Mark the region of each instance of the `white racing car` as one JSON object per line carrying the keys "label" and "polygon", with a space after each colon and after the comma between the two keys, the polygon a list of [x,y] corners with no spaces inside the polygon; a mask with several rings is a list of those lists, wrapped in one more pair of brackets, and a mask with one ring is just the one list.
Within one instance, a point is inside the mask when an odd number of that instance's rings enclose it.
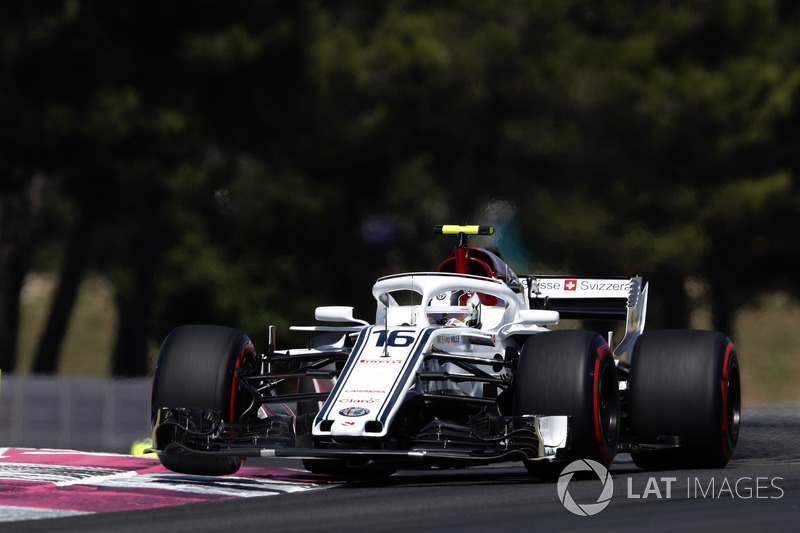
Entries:
{"label": "white racing car", "polygon": [[[354,476],[387,475],[398,469],[449,468],[521,460],[533,475],[550,476],[572,459],[592,459],[608,466],[619,452],[629,452],[642,468],[723,467],[733,455],[738,435],[741,391],[738,362],[732,342],[723,333],[689,330],[644,331],[648,288],[639,277],[611,279],[532,275],[519,278],[495,252],[468,246],[468,235],[494,233],[490,226],[436,226],[435,231],[459,238],[453,254],[434,271],[381,277],[371,288],[378,308],[373,323],[354,318],[352,307],[319,307],[315,319],[326,324],[291,328],[311,332],[310,345],[299,349],[276,350],[273,326],[267,351],[260,354],[242,331],[221,326],[193,325],[175,328],[163,342],[155,371],[152,395],[153,447],[164,466],[176,472],[219,476],[237,471],[247,457],[300,457],[311,472]],[[625,332],[618,344],[592,331],[547,328],[566,318],[591,319],[614,317],[625,321]]]}

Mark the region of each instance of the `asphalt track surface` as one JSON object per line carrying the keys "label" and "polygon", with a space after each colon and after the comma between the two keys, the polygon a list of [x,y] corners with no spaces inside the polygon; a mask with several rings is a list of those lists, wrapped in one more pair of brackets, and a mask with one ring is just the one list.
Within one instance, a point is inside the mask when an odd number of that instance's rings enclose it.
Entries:
{"label": "asphalt track surface", "polygon": [[[567,510],[560,500],[555,482],[544,482],[530,477],[520,465],[428,472],[403,472],[379,481],[326,481],[307,491],[277,493],[267,497],[232,498],[136,511],[113,512],[54,518],[0,522],[0,531],[121,532],[273,531],[278,532],[331,530],[383,532],[418,531],[528,531],[542,529],[608,531],[670,531],[689,530],[770,532],[800,531],[800,414],[797,406],[744,413],[737,456],[725,469],[646,472],[637,469],[624,454],[612,465],[613,494],[605,508],[591,516],[578,516]],[[584,508],[597,502],[603,487],[598,478],[588,474],[580,479],[576,475],[568,484],[569,497]],[[298,467],[296,462],[249,461],[248,466],[290,468]]]}

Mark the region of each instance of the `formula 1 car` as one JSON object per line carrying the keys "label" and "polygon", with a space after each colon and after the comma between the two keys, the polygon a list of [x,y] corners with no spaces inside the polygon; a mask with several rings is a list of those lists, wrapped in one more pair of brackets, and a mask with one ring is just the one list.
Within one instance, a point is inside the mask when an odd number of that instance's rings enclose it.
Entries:
{"label": "formula 1 car", "polygon": [[[221,475],[235,473],[248,457],[300,458],[310,472],[352,476],[388,475],[399,469],[452,468],[511,461],[522,462],[533,475],[547,477],[573,459],[591,459],[608,466],[619,452],[631,453],[636,465],[648,469],[725,466],[734,452],[739,428],[741,387],[736,350],[726,334],[691,330],[644,331],[648,290],[640,277],[605,279],[543,275],[517,276],[497,252],[468,246],[468,235],[492,235],[492,226],[436,226],[436,233],[458,236],[455,251],[435,271],[381,277],[372,288],[377,308],[374,323],[354,318],[352,307],[317,307],[316,319],[327,324],[291,328],[311,333],[310,345],[298,349],[276,350],[274,325],[269,327],[269,345],[264,353],[257,352],[249,337],[237,329],[206,325],[179,326],[168,335],[160,349],[152,389],[153,449],[166,469],[188,474]],[[548,328],[563,319],[599,319],[623,319],[626,328],[618,344],[590,330]]]}

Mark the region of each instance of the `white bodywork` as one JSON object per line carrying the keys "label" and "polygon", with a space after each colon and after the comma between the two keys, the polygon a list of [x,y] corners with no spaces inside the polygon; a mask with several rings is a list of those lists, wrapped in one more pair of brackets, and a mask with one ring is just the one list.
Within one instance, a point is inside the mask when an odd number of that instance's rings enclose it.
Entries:
{"label": "white bodywork", "polygon": [[[447,353],[467,354],[486,359],[487,365],[482,369],[492,374],[491,361],[503,350],[500,329],[515,322],[531,334],[545,330],[531,321],[538,317],[553,320],[553,313],[531,313],[524,295],[513,292],[502,282],[487,278],[449,274],[418,273],[382,278],[373,286],[373,295],[378,303],[376,325],[364,327],[360,332],[351,356],[342,372],[334,389],[316,419],[313,429],[314,436],[384,437],[407,392],[418,389],[422,392],[459,386],[444,381],[417,382],[417,373],[421,371],[445,371],[456,375],[459,370],[448,363],[441,365],[434,361],[425,362],[423,355],[437,350]],[[437,296],[454,291],[464,291],[481,294],[494,300],[495,305],[481,305],[482,329],[476,329],[454,319],[449,325],[430,324],[429,314],[439,314],[450,307],[437,305]],[[459,385],[467,395],[482,396],[481,386],[471,383],[464,383]],[[330,309],[316,312],[316,316],[345,318],[347,314]],[[413,304],[402,305],[396,301],[400,292],[412,294]],[[324,430],[323,421],[329,421]],[[522,310],[529,312],[520,317]]]}
{"label": "white bodywork", "polygon": [[[507,339],[513,336],[525,336],[548,331],[544,326],[558,323],[559,315],[556,311],[529,308],[529,291],[534,289],[537,296],[552,298],[628,298],[628,330],[622,344],[631,345],[644,326],[643,306],[646,299],[646,290],[639,297],[640,278],[625,280],[547,279],[546,283],[531,288],[524,282],[517,293],[502,281],[489,278],[455,274],[433,273],[413,273],[379,279],[372,291],[377,302],[376,325],[366,325],[352,317],[352,308],[335,307],[319,308],[315,316],[321,320],[360,323],[359,327],[315,326],[294,329],[321,331],[359,332],[354,348],[331,393],[315,420],[312,431],[314,436],[384,438],[394,418],[409,393],[445,392],[458,390],[473,397],[482,397],[483,389],[480,383],[458,381],[460,369],[451,363],[442,363],[429,355],[436,353],[465,355],[486,360],[485,364],[475,362],[478,369],[498,378],[505,369],[492,366],[492,360],[502,359]],[[480,327],[470,327],[456,318],[437,325],[432,318],[441,316],[443,309],[461,310],[459,306],[442,306],[443,296],[455,291],[481,295]],[[538,425],[546,457],[566,442],[567,425],[565,417],[540,417]],[[444,380],[419,380],[420,372],[444,372]]]}

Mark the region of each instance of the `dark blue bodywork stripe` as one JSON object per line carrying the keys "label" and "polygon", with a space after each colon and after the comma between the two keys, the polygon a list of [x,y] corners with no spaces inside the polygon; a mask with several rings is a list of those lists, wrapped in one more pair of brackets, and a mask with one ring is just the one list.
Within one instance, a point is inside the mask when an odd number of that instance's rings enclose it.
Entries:
{"label": "dark blue bodywork stripe", "polygon": [[377,419],[382,423],[386,424],[389,415],[392,411],[392,407],[396,404],[401,394],[405,394],[405,389],[404,385],[412,372],[415,372],[420,353],[424,347],[435,328],[429,328],[418,337],[415,345],[411,350],[405,362],[405,367],[395,381],[392,386],[394,390],[391,397],[384,404],[379,411]]}
{"label": "dark blue bodywork stripe", "polygon": [[367,339],[370,337],[373,327],[367,327],[359,335],[355,345],[348,360],[347,361],[333,390],[315,419],[314,425],[321,423],[324,420],[326,415],[330,412],[331,408],[335,403],[343,387],[340,385],[346,382],[356,363]]}

